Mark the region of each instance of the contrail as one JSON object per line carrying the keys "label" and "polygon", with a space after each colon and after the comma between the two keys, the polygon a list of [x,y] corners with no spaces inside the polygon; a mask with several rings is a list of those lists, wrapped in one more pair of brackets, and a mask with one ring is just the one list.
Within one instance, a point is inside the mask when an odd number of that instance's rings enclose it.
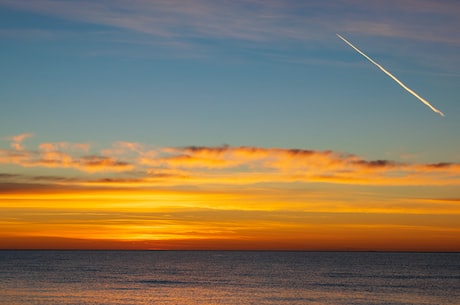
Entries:
{"label": "contrail", "polygon": [[421,97],[415,92],[409,88],[403,83],[388,71],[379,64],[372,59],[356,47],[350,42],[345,39],[345,38],[338,34],[336,34],[336,35],[355,50],[363,56],[373,64],[375,65],[386,74],[396,82],[407,91],[417,98],[423,103],[436,113],[437,113],[442,116],[444,116],[444,114],[429,103],[428,101]]}

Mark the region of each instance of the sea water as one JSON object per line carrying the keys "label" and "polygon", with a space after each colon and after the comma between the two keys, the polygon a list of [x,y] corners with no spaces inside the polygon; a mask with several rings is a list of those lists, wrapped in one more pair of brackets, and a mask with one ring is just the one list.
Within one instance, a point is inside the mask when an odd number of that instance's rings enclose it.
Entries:
{"label": "sea water", "polygon": [[305,252],[195,251],[0,251],[0,304],[16,305],[55,304],[251,304],[442,304],[460,304],[460,253]]}

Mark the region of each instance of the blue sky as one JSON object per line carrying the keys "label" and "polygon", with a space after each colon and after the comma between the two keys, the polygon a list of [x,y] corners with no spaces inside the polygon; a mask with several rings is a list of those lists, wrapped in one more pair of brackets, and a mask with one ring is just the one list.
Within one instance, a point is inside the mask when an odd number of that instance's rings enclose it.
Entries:
{"label": "blue sky", "polygon": [[[2,105],[2,137],[31,131],[42,139],[53,141],[63,140],[105,142],[129,140],[169,146],[220,144],[329,149],[363,154],[371,158],[397,158],[399,154],[420,154],[428,160],[459,159],[459,145],[457,140],[458,120],[459,43],[457,12],[460,7],[455,1],[390,1],[384,5],[377,1],[329,1],[323,4],[308,1],[48,1],[0,1],[2,50],[1,95]],[[440,118],[337,38],[339,32],[446,114],[446,118]]]}
{"label": "blue sky", "polygon": [[[252,248],[255,241],[263,249],[361,249],[458,251],[460,228],[458,224],[460,172],[460,107],[458,90],[460,78],[460,3],[456,1],[409,0],[371,1],[358,0],[310,1],[251,0],[243,1],[116,0],[72,1],[36,0],[32,1],[0,0],[0,209],[0,237],[3,247],[74,247],[72,240],[91,239],[94,247],[126,247],[125,240],[138,241],[132,247],[155,248],[157,240],[170,240],[164,248]],[[444,113],[441,118],[336,36],[338,32]],[[49,238],[50,244],[40,244],[40,238]]]}

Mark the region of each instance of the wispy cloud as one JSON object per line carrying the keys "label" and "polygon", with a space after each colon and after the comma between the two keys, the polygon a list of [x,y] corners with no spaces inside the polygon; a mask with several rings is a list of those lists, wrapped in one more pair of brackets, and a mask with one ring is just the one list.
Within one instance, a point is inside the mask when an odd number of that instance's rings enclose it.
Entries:
{"label": "wispy cloud", "polygon": [[80,150],[86,152],[88,152],[90,148],[90,144],[86,143],[76,143],[62,142],[58,142],[56,143],[40,143],[38,147],[39,151],[49,152],[61,150],[68,150],[66,149],[75,150]]}
{"label": "wispy cloud", "polygon": [[25,139],[33,135],[28,133],[9,137],[11,149],[0,149],[0,163],[9,164],[14,164],[26,167],[47,167],[60,169],[71,168],[86,172],[113,171],[126,171],[132,169],[132,165],[127,162],[121,161],[108,156],[104,156],[87,154],[90,148],[89,143],[79,143],[59,142],[53,143],[45,142],[39,144],[36,150],[29,150],[24,147],[22,143]]}
{"label": "wispy cloud", "polygon": [[[269,1],[247,0],[218,2],[206,0],[183,1],[179,0],[168,1],[160,0],[152,1],[136,0],[127,2],[118,0],[114,1],[99,0],[93,1],[60,1],[42,0],[30,1],[0,0],[0,5],[21,10],[25,10],[81,22],[133,31],[168,39],[179,40],[185,38],[212,38],[233,39],[260,42],[278,40],[292,40],[303,41],[311,39],[317,39],[327,33],[342,31],[374,35],[454,42],[459,43],[459,37],[455,30],[459,26],[458,16],[460,5],[454,1],[435,1],[425,0],[387,1],[383,3],[359,0],[349,1],[338,0],[318,3],[310,1]],[[437,17],[443,22],[428,24],[420,22],[425,14]]]}
{"label": "wispy cloud", "polygon": [[62,18],[134,31],[165,38],[194,37],[217,37],[256,40],[262,40],[281,31],[288,35],[289,30],[278,25],[278,31],[270,33],[274,28],[273,20],[286,17],[272,10],[284,7],[277,2],[258,3],[254,1],[217,2],[203,0],[187,1],[145,1],[139,0],[127,2],[121,1],[81,1],[77,3],[73,1],[59,1],[39,0],[34,2],[2,0],[0,4],[17,9],[33,11]]}
{"label": "wispy cloud", "polygon": [[15,149],[14,150],[18,151],[22,151],[24,149],[22,145],[22,143],[25,139],[33,136],[33,134],[29,133],[25,133],[10,137],[7,139],[11,140],[11,147]]}

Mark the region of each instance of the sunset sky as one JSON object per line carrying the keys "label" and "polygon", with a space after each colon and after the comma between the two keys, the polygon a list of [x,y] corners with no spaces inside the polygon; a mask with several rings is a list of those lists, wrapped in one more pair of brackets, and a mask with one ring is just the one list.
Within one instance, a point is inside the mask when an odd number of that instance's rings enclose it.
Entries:
{"label": "sunset sky", "polygon": [[[355,0],[311,1],[109,0],[0,0],[0,249],[224,249],[460,251],[460,18],[459,0],[405,0],[375,1]],[[335,35],[342,35],[446,115],[440,117]]]}

